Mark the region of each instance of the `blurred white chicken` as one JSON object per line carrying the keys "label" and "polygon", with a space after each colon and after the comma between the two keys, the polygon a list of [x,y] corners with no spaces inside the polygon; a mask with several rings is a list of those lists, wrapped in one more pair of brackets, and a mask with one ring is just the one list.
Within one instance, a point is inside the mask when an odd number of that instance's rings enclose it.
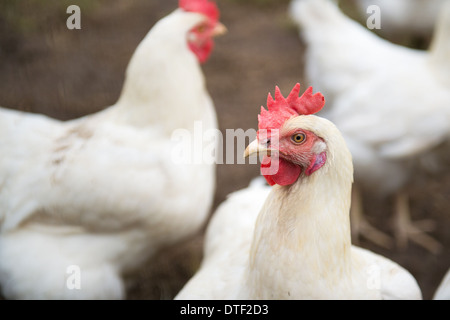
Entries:
{"label": "blurred white chicken", "polygon": [[437,18],[442,7],[447,0],[355,0],[351,1],[356,5],[362,18],[367,18],[374,13],[371,9],[373,5],[377,6],[380,10],[380,25],[379,34],[391,41],[403,42],[406,37],[409,41],[428,42],[433,32]]}
{"label": "blurred white chicken", "polygon": [[[329,106],[322,114],[336,125],[342,133],[352,153],[355,170],[355,181],[364,190],[383,197],[396,194],[396,238],[399,246],[404,247],[409,239],[434,252],[441,250],[441,244],[425,233],[426,228],[411,223],[408,206],[408,198],[403,189],[417,170],[432,169],[422,158],[433,157],[433,151],[449,138],[450,129],[450,2],[445,6],[437,23],[433,42],[429,51],[415,50],[393,44],[377,36],[343,14],[333,2],[326,0],[296,0],[291,3],[290,14],[299,26],[301,37],[306,43],[306,75],[310,83],[329,97]],[[379,232],[365,221],[356,197],[352,207],[355,237],[363,235],[382,246],[391,246],[390,238]]]}
{"label": "blurred white chicken", "polygon": [[238,296],[241,283],[243,279],[243,272],[248,262],[248,257],[257,217],[266,199],[272,188],[262,181],[257,178],[246,188],[230,194],[224,202],[215,211],[207,228],[204,241],[203,260],[199,270],[182,289],[175,298],[180,300],[201,299],[234,299]]}
{"label": "blurred white chicken", "polygon": [[256,153],[265,153],[260,170],[272,188],[253,182],[248,188],[231,194],[227,200],[218,207],[208,227],[205,239],[204,259],[198,271],[178,294],[175,299],[415,299],[421,299],[421,291],[416,281],[410,273],[392,261],[366,250],[351,245],[349,214],[353,173],[351,155],[341,134],[329,120],[312,115],[323,107],[324,101],[322,94],[312,94],[311,87],[299,98],[300,87],[298,83],[285,100],[277,87],[274,101],[269,94],[267,112],[264,108],[259,116],[258,138],[246,148],[246,156]]}
{"label": "blurred white chicken", "polygon": [[447,271],[433,296],[433,300],[450,300],[450,267],[448,271]]}
{"label": "blurred white chicken", "polygon": [[200,230],[209,215],[215,188],[215,168],[213,156],[206,152],[214,149],[216,139],[204,140],[199,152],[206,153],[181,162],[176,156],[191,150],[192,145],[185,145],[173,139],[172,134],[177,128],[190,136],[199,124],[203,130],[218,130],[214,106],[205,86],[205,82],[200,63],[206,61],[213,47],[213,36],[226,30],[219,20],[219,12],[214,2],[206,0],[180,0],[178,9],[156,23],[134,52],[127,68],[125,82],[119,99],[116,104],[98,113],[63,123],[45,116],[4,109],[0,109],[0,212],[0,283],[3,295],[9,299],[125,299],[126,290],[122,277],[137,268],[163,246],[176,243]]}

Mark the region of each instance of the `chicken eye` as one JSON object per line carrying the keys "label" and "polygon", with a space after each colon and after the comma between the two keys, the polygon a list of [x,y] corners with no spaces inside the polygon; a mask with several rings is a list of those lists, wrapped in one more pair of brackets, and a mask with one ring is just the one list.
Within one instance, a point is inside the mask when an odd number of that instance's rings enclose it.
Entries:
{"label": "chicken eye", "polygon": [[291,139],[292,141],[297,144],[303,143],[306,139],[306,135],[302,133],[297,133],[295,134],[291,137]]}
{"label": "chicken eye", "polygon": [[207,27],[205,24],[203,24],[197,27],[197,32],[202,33],[204,33],[206,31]]}

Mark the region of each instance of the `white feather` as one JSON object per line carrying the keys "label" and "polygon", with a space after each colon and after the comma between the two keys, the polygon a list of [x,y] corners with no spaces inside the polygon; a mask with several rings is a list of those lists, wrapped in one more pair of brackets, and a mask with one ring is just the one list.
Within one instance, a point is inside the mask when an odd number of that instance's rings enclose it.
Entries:
{"label": "white feather", "polygon": [[433,297],[433,300],[450,300],[450,269],[449,269],[442,280],[437,289]]}

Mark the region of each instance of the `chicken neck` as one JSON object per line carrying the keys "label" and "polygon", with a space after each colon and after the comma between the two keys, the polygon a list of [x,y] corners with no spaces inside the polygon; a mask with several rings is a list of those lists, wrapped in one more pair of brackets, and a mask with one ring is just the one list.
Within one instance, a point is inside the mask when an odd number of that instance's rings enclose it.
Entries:
{"label": "chicken neck", "polygon": [[[351,186],[353,178],[351,159],[347,147],[329,144],[327,163],[320,169],[310,176],[301,175],[297,182],[290,186],[275,186],[258,217],[249,261],[248,282],[252,297],[263,299],[287,299],[291,296],[298,298],[304,296],[309,298],[314,297],[315,288],[339,281],[351,268],[351,244],[349,211],[351,199]],[[314,292],[307,292],[309,287]]]}

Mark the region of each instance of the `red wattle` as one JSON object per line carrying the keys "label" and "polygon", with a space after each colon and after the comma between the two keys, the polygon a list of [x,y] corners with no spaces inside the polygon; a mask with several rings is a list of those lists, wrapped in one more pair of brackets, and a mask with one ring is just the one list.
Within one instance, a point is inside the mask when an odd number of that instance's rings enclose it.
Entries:
{"label": "red wattle", "polygon": [[[269,157],[264,157],[264,158],[261,164],[261,170],[265,178],[269,185],[273,186],[275,184],[281,185],[283,186],[290,185],[297,181],[298,178],[301,173],[301,167],[283,159],[279,158],[278,160],[274,160]],[[267,172],[270,167],[275,164],[271,161],[278,161],[278,170],[273,174],[264,174],[265,170]]]}
{"label": "red wattle", "polygon": [[189,43],[189,47],[192,52],[197,56],[197,58],[201,64],[205,63],[207,61],[211,54],[214,46],[214,43],[212,39],[211,39],[200,45],[192,43]]}

